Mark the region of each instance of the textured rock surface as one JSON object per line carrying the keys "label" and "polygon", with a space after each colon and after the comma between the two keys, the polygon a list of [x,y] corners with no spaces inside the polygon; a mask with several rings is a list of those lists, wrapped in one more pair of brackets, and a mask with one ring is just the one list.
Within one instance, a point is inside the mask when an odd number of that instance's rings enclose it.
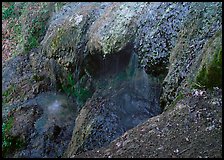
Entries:
{"label": "textured rock surface", "polygon": [[[220,31],[221,27],[221,8],[217,10],[221,5],[221,3],[191,3],[189,9],[189,13],[179,33],[176,32],[176,39],[177,43],[170,48],[170,57],[167,53],[166,58],[169,58],[170,63],[168,73],[163,83],[162,104],[166,111],[162,114],[156,117],[151,118],[143,125],[137,127],[127,132],[122,136],[114,141],[108,146],[101,149],[83,153],[77,156],[74,155],[69,157],[192,157],[221,157],[221,136],[222,132],[221,127],[221,113],[222,115],[221,106],[221,94],[222,90],[207,94],[205,90],[198,90],[192,89],[196,75],[205,63],[209,62],[208,57],[216,56],[216,51],[220,49],[221,39],[221,35]],[[209,14],[206,13],[209,13],[214,16],[211,21],[207,21]],[[161,66],[166,67],[165,63]],[[217,79],[221,79],[220,75]],[[206,138],[206,142],[202,141]],[[212,149],[208,146],[213,146]],[[166,37],[168,41],[171,40]],[[211,51],[213,47],[214,52]],[[204,132],[209,132],[209,136],[208,134]]]}
{"label": "textured rock surface", "polygon": [[16,137],[22,139],[26,144],[21,150],[17,150],[14,154],[7,156],[10,157],[31,158],[52,157],[61,157],[69,142],[71,138],[73,129],[75,124],[75,119],[77,115],[77,105],[69,98],[64,95],[48,92],[50,93],[43,93],[39,95],[35,98],[20,104],[15,104],[16,108],[11,111],[9,116],[14,117],[12,129],[10,131],[9,136]]}
{"label": "textured rock surface", "polygon": [[206,44],[203,48],[202,53],[204,53],[200,66],[197,73],[195,74],[196,76],[194,80],[202,86],[208,88],[217,87],[221,87],[222,89],[222,78],[221,80],[222,74],[222,31],[218,31]]}
{"label": "textured rock surface", "polygon": [[57,63],[58,63],[65,68],[71,69],[71,64],[74,68],[75,63],[77,66],[81,65],[83,59],[86,55],[87,50],[86,52],[87,35],[86,33],[89,27],[96,18],[98,13],[94,11],[100,7],[100,3],[69,3],[63,7],[61,11],[52,18],[49,28],[42,43],[43,47],[42,51],[47,57],[55,59]]}
{"label": "textured rock surface", "polygon": [[132,43],[137,28],[136,23],[137,20],[142,10],[147,4],[147,3],[138,2],[134,3],[122,3],[118,2],[120,3],[114,3],[105,9],[106,10],[104,14],[98,18],[90,28],[89,33],[90,38],[88,44],[89,49],[92,54],[99,53],[103,54],[103,55],[116,53],[123,49],[127,46],[128,43]]}
{"label": "textured rock surface", "polygon": [[[33,72],[31,68],[30,60],[28,56],[29,55],[17,55],[17,56],[13,58],[8,61],[3,65],[2,76],[3,76],[2,81],[3,104],[3,106],[2,110],[7,109],[7,107],[4,107],[5,104],[24,101],[24,100],[35,97],[39,92],[43,91],[47,91],[51,89],[50,81],[47,77],[43,77],[39,79],[36,79]],[[5,116],[5,111],[3,111],[3,116]]]}
{"label": "textured rock surface", "polygon": [[73,158],[98,158],[117,158],[115,157],[130,158],[134,157],[137,158],[178,158],[194,158],[192,157],[203,158],[222,157],[222,100],[221,102],[222,96],[220,90],[219,92],[215,91],[214,93],[206,93],[203,95],[199,95],[187,96],[176,104],[173,109],[165,112],[155,117],[148,119],[145,123],[134,128],[126,132],[107,146],[102,148],[71,156]]}
{"label": "textured rock surface", "polygon": [[[3,100],[3,121],[7,120],[10,115],[17,119],[12,128],[10,134],[27,140],[28,144],[24,149],[12,154],[8,157],[61,157],[64,153],[64,157],[203,157],[222,157],[222,94],[221,84],[222,58],[222,2],[202,3],[194,3],[184,2],[172,3],[152,2],[148,3],[138,2],[131,3],[117,2],[87,3],[89,2],[68,3],[59,10],[57,3],[52,3],[56,10],[54,15],[50,16],[52,12],[51,7],[45,3],[32,5],[31,1],[28,6],[35,8],[37,12],[30,12],[23,15],[28,19],[24,22],[23,28],[25,39],[25,46],[34,42],[39,42],[44,38],[39,47],[32,47],[11,59],[4,63],[2,72],[3,78],[2,82]],[[68,78],[72,84],[72,92],[77,85],[86,88],[93,88],[94,94],[81,109],[72,101],[77,101],[77,96],[70,100],[61,101],[59,97],[53,94],[41,98],[41,92],[52,91],[56,93],[62,90],[62,85],[68,83]],[[42,31],[36,19],[43,18],[44,27],[48,31],[35,34],[34,39],[29,40],[28,33],[33,34],[33,27]],[[165,110],[161,115],[160,105]],[[74,110],[66,109],[72,105]]]}
{"label": "textured rock surface", "polygon": [[159,99],[160,91],[161,87],[158,79],[152,77],[148,77],[146,73],[142,70],[136,69],[135,66],[131,66],[134,64],[130,64],[129,69],[120,73],[116,76],[110,75],[104,76],[102,74],[98,81],[95,82],[98,86],[96,91],[93,96],[82,108],[76,120],[76,126],[74,130],[73,136],[67,150],[64,155],[64,157],[69,157],[76,154],[104,146],[108,145],[114,139],[121,135],[126,131],[142,123],[147,119],[161,113],[159,105]]}
{"label": "textured rock surface", "polygon": [[152,74],[156,75],[163,74],[167,69],[168,60],[170,51],[175,45],[178,33],[181,29],[184,21],[188,18],[189,8],[191,4],[182,2],[178,3],[170,3],[154,2],[148,4],[139,18],[137,22],[138,27],[135,42],[135,51],[139,56],[139,64],[145,68],[146,72]]}
{"label": "textured rock surface", "polygon": [[[164,80],[163,85],[163,93],[161,96],[161,101],[165,103],[170,104],[176,97],[183,86],[188,85],[184,88],[190,88],[191,83],[195,81],[196,73],[202,64],[201,61],[207,54],[212,54],[216,52],[215,47],[212,53],[209,52],[213,47],[208,44],[205,46],[209,39],[213,39],[212,37],[217,33],[215,32],[220,32],[221,28],[221,3],[192,3],[190,15],[188,20],[186,21],[185,26],[180,32],[178,36],[177,43],[175,47],[170,53],[169,62],[169,71]],[[212,48],[208,50],[208,53],[204,52],[206,50],[202,50],[204,46]],[[220,45],[221,41],[219,41],[217,45]],[[221,36],[221,34],[217,34],[216,36]],[[209,16],[213,15],[212,18]],[[165,104],[162,105],[165,106]]]}

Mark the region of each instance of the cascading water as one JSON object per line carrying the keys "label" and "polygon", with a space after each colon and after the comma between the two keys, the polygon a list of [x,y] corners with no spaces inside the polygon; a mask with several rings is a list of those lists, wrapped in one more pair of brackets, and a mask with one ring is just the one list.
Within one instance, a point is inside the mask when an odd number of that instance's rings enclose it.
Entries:
{"label": "cascading water", "polygon": [[[99,148],[107,145],[116,138],[121,135],[126,131],[144,122],[148,119],[161,113],[161,110],[159,104],[159,99],[161,87],[161,84],[158,78],[149,75],[142,69],[138,68],[138,56],[133,52],[123,52],[109,56],[104,59],[97,59],[101,62],[94,62],[100,64],[99,69],[94,77],[94,82],[96,90],[90,101],[83,106],[83,114],[85,115],[78,116],[76,122],[79,123],[79,119],[82,124],[82,128],[75,128],[73,134],[74,138],[70,143],[78,146],[76,153],[77,154],[84,151]],[[79,144],[75,143],[83,136],[85,141]],[[88,120],[82,121],[83,117]]]}
{"label": "cascading water", "polygon": [[[97,86],[95,87],[104,89],[96,96],[105,96],[113,94],[112,98],[115,104],[119,105],[122,109],[124,113],[135,112],[135,110],[137,114],[137,110],[141,112],[144,110],[147,113],[144,113],[147,118],[154,116],[158,115],[161,111],[159,104],[159,98],[160,94],[161,86],[159,78],[149,75],[142,69],[138,67],[138,56],[133,52],[129,55],[125,56],[130,56],[128,65],[121,65],[118,63],[122,63],[122,59],[115,61],[115,64],[108,64],[115,67],[115,69],[107,70],[104,69],[107,68],[108,63],[103,62],[104,72],[108,75],[104,74],[100,75],[96,82]],[[148,117],[147,116],[148,113]]]}

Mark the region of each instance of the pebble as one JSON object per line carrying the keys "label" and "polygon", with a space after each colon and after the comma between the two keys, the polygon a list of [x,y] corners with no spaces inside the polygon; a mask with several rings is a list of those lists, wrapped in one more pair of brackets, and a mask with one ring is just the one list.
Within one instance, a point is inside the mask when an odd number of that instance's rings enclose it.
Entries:
{"label": "pebble", "polygon": [[205,131],[211,131],[214,127],[215,129],[215,127],[214,123],[212,126],[206,127]]}
{"label": "pebble", "polygon": [[121,142],[119,142],[115,144],[117,145],[115,146],[120,147],[121,146]]}
{"label": "pebble", "polygon": [[173,153],[179,153],[179,149],[177,149],[173,151],[175,152]]}

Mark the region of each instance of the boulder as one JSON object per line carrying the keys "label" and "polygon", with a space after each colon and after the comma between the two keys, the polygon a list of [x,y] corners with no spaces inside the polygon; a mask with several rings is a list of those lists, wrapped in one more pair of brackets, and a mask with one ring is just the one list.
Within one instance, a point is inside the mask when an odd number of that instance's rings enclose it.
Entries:
{"label": "boulder", "polygon": [[70,157],[75,154],[102,147],[107,146],[113,140],[120,136],[126,131],[142,123],[149,118],[157,115],[161,113],[161,110],[159,106],[159,97],[161,88],[160,83],[156,78],[152,77],[148,77],[146,73],[142,70],[137,69],[130,65],[130,69],[126,69],[126,71],[120,72],[114,75],[114,73],[111,75],[101,75],[95,83],[97,89],[93,95],[86,103],[82,108],[76,120],[76,124],[71,141],[63,157]]}
{"label": "boulder", "polygon": [[75,66],[79,67],[81,65],[82,61],[87,54],[87,50],[86,45],[88,39],[86,33],[89,27],[97,17],[99,13],[95,12],[100,7],[100,3],[71,3],[64,5],[60,12],[53,16],[50,23],[49,27],[42,42],[42,54],[46,55],[48,58],[52,58],[63,67],[75,71]]}
{"label": "boulder", "polygon": [[30,158],[37,158],[44,157],[46,158],[61,157],[69,142],[71,138],[73,129],[75,124],[75,120],[77,115],[77,106],[75,102],[70,98],[64,95],[59,93],[49,92],[43,93],[38,95],[38,96],[23,103],[17,103],[14,108],[10,112],[7,119],[13,118],[12,126],[6,136],[12,137],[21,141],[23,144],[22,148],[14,148],[17,150],[13,150],[13,148],[9,148],[13,151],[6,157],[13,158],[11,157]]}
{"label": "boulder", "polygon": [[[168,49],[165,59],[169,60],[170,66],[167,62],[160,65],[164,68],[168,67],[168,73],[163,82],[163,91],[161,95],[161,105],[165,108],[164,113],[147,120],[144,124],[131,129],[108,145],[99,149],[95,148],[93,151],[89,151],[82,153],[74,152],[67,155],[67,157],[132,157],[213,157],[221,157],[221,148],[220,144],[222,131],[221,130],[221,91],[212,91],[192,89],[193,85],[189,81],[194,82],[200,81],[197,75],[203,79],[211,78],[208,73],[214,67],[219,79],[218,77],[218,83],[220,84],[220,74],[217,74],[220,69],[221,60],[220,59],[222,52],[220,48],[221,41],[221,35],[220,31],[221,27],[221,3],[183,3],[172,4],[155,3],[153,7],[160,7],[165,10],[164,19],[158,22],[167,22],[162,25],[158,24],[158,30],[165,30],[165,38],[168,46],[163,46]],[[165,16],[176,12],[168,12],[173,9],[181,14],[175,14],[173,19],[171,18],[171,22],[180,21],[180,23],[175,23],[168,31],[165,26],[173,23],[166,23],[170,20]],[[156,76],[160,73],[161,69],[154,65],[152,69],[148,73],[152,73]],[[153,42],[157,42],[163,38],[160,34],[154,34],[158,36],[158,40]],[[201,139],[208,139],[201,146]],[[218,66],[211,67],[214,61]],[[210,123],[211,116],[215,120]],[[153,9],[149,13],[153,15]],[[172,32],[170,37],[168,33],[170,31]],[[207,21],[209,16],[211,21]],[[210,132],[208,136],[205,132]],[[159,49],[164,48],[160,45]],[[137,49],[136,53],[140,54]],[[211,148],[208,146],[216,146]],[[216,138],[220,140],[215,141]],[[176,135],[182,135],[181,137]],[[210,17],[211,14],[213,18]],[[159,51],[158,53],[163,53]]]}
{"label": "boulder", "polygon": [[77,155],[73,154],[68,157],[73,158],[143,158],[196,158],[222,158],[222,91],[214,92],[207,92],[202,95],[185,96],[182,100],[178,101],[170,111],[166,111],[159,115],[151,118],[142,124],[137,126],[136,127],[125,132],[124,134],[113,141],[108,146],[88,151]]}
{"label": "boulder", "polygon": [[[186,21],[183,28],[178,35],[176,46],[170,51],[169,64],[169,70],[163,82],[163,92],[161,96],[161,102],[162,108],[170,104],[177,96],[179,92],[185,90],[189,90],[195,81],[196,74],[199,68],[203,67],[202,59],[205,59],[206,55],[215,56],[218,54],[214,54],[217,49],[216,47],[220,48],[221,41],[217,42],[218,38],[212,43],[217,43],[217,46],[214,48],[211,46],[209,41],[213,41],[217,36],[221,36],[222,35],[215,32],[220,32],[221,28],[221,3],[192,3],[190,10],[189,17]],[[210,53],[210,51],[214,49],[214,51]],[[209,47],[211,49],[205,49]]]}
{"label": "boulder", "polygon": [[137,30],[136,22],[143,9],[147,4],[148,3],[135,2],[137,3],[126,3],[116,2],[118,3],[113,3],[110,5],[105,9],[105,13],[103,14],[98,18],[96,20],[91,26],[89,30],[89,37],[88,46],[91,54],[101,53],[104,57],[108,54],[113,54],[118,52],[125,48],[128,44],[133,42],[135,36],[136,28]]}
{"label": "boulder", "polygon": [[188,18],[189,10],[191,3],[180,2],[176,3],[171,3],[153,2],[148,4],[144,11],[139,18],[137,22],[137,31],[134,45],[135,51],[139,56],[139,65],[144,68],[147,73],[152,74],[156,76],[167,73],[167,68],[169,60],[170,51],[175,45],[177,39],[177,35],[183,26],[183,22]]}

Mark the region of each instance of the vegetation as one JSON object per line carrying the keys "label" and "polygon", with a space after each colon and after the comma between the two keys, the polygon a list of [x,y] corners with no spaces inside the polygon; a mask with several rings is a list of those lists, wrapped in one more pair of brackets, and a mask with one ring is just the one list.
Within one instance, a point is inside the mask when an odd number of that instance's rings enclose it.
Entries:
{"label": "vegetation", "polygon": [[4,157],[17,149],[18,149],[22,148],[25,144],[26,143],[22,140],[16,137],[10,136],[10,133],[9,135],[11,128],[12,130],[14,118],[13,117],[9,117],[7,121],[5,121],[7,122],[2,124],[2,152]]}
{"label": "vegetation", "polygon": [[212,60],[206,65],[205,63],[202,68],[199,72],[196,78],[196,83],[200,84],[199,85],[195,85],[196,88],[200,88],[200,86],[203,86],[209,89],[212,89],[214,87],[221,87],[222,89],[222,48],[219,48],[214,55]]}
{"label": "vegetation", "polygon": [[13,95],[14,91],[15,93],[15,86],[14,85],[10,85],[7,90],[2,93],[3,98],[2,96],[3,100],[3,104],[7,103],[12,99]]}
{"label": "vegetation", "polygon": [[3,53],[4,55],[6,51],[8,56],[9,55],[13,55],[17,53],[27,53],[33,48],[39,47],[38,46],[44,35],[47,27],[47,22],[50,16],[50,12],[49,5],[48,3],[37,3],[27,2],[29,3],[21,2],[11,2],[13,3],[9,3],[9,7],[2,6],[2,14],[4,26],[3,27]]}
{"label": "vegetation", "polygon": [[14,17],[15,16],[14,9],[14,3],[12,3],[8,8],[4,7],[2,7],[2,18],[3,20],[8,19],[11,17]]}
{"label": "vegetation", "polygon": [[[30,15],[30,12],[26,11],[24,11],[23,15],[26,20],[27,24],[23,24],[25,25],[25,31],[27,35],[27,39],[26,37],[24,37],[25,41],[24,48],[25,52],[28,52],[33,48],[39,47],[38,46],[41,40],[42,36],[44,36],[44,35],[46,31],[47,22],[49,18],[50,10],[48,9],[48,5],[43,3],[43,4],[39,6],[36,4],[37,6],[35,7],[40,7],[42,8],[38,10]],[[31,5],[30,5],[30,6],[34,7]]]}
{"label": "vegetation", "polygon": [[92,93],[87,89],[83,87],[82,86],[80,83],[76,83],[75,85],[75,81],[71,73],[69,73],[67,79],[63,85],[62,83],[62,88],[65,93],[69,96],[73,96],[77,98],[76,99],[78,103],[78,104],[83,105],[86,101],[86,100],[92,96]]}
{"label": "vegetation", "polygon": [[34,74],[32,78],[34,80],[37,82],[44,80],[44,76],[41,76],[37,74]]}

